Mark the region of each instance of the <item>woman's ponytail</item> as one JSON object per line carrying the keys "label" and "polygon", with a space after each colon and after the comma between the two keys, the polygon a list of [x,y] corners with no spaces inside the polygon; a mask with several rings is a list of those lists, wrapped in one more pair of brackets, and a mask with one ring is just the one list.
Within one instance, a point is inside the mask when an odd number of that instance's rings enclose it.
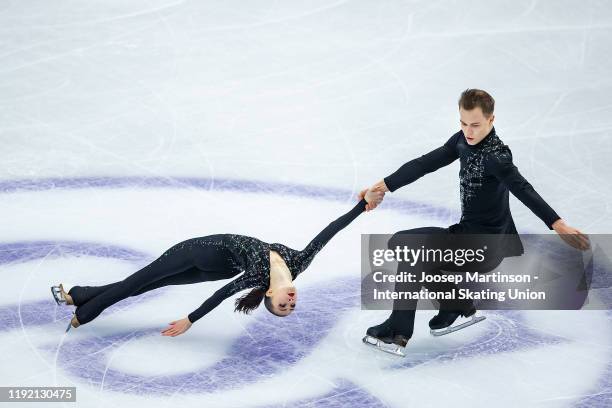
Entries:
{"label": "woman's ponytail", "polygon": [[240,297],[235,300],[235,311],[244,313],[249,314],[253,310],[257,308],[261,303],[265,296],[266,290],[265,288],[256,288]]}

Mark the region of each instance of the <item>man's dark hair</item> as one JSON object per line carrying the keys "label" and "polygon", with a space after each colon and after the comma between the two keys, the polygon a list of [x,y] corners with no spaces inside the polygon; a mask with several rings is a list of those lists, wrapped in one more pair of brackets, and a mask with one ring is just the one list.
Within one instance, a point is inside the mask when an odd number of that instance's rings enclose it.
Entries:
{"label": "man's dark hair", "polygon": [[477,89],[469,89],[469,88],[462,92],[458,102],[459,108],[463,108],[465,110],[471,110],[477,107],[480,107],[485,117],[488,118],[493,114],[494,110],[494,106],[495,102],[492,96],[483,90]]}

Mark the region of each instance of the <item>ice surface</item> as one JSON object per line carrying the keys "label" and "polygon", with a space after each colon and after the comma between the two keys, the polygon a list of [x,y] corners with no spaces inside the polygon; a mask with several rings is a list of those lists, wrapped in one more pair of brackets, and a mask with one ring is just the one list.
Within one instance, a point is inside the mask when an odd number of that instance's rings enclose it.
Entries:
{"label": "ice surface", "polygon": [[[612,314],[604,311],[550,312],[488,312],[485,322],[444,338],[431,338],[426,325],[432,311],[417,312],[416,331],[402,360],[361,345],[366,328],[385,319],[386,312],[359,310],[359,233],[386,233],[426,225],[446,226],[457,220],[459,205],[456,163],[388,196],[379,210],[363,215],[331,242],[296,283],[302,292],[296,315],[278,320],[260,309],[251,316],[237,316],[228,300],[176,339],[158,335],[168,322],[185,316],[223,283],[215,282],[164,288],[114,305],[88,326],[63,334],[71,309],[56,306],[49,293],[50,284],[102,284],[122,279],[182,239],[216,233],[240,233],[300,248],[325,225],[350,207],[356,193],[411,159],[440,145],[459,128],[455,100],[468,86],[489,90],[496,99],[496,130],[511,149],[520,171],[569,224],[589,233],[608,233],[612,228],[611,140],[612,5],[599,1],[516,1],[510,2],[372,1],[152,1],[48,2],[27,0],[0,4],[0,231],[0,271],[5,286],[0,301],[0,385],[76,385],[78,406],[223,407],[342,406],[603,407],[612,405]],[[545,233],[545,225],[515,198],[510,199],[519,232]]]}

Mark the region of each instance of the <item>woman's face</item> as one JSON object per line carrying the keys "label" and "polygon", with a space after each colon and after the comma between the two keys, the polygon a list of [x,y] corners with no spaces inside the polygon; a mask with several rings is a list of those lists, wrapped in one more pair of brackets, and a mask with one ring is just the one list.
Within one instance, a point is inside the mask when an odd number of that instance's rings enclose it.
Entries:
{"label": "woman's face", "polygon": [[296,306],[297,298],[297,292],[295,287],[285,287],[287,288],[282,288],[276,291],[275,292],[271,299],[272,306],[276,315],[282,316],[286,316],[292,313]]}

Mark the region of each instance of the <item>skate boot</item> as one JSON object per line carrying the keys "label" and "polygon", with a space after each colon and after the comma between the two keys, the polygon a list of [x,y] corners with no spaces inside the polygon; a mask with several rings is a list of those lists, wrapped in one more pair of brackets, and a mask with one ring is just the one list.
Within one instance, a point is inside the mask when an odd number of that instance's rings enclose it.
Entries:
{"label": "skate boot", "polygon": [[80,324],[77,319],[76,316],[75,312],[73,312],[73,315],[66,329],[66,333],[67,332],[73,327],[76,328],[80,326]]}
{"label": "skate boot", "polygon": [[390,319],[387,320],[379,325],[368,328],[366,335],[362,340],[364,344],[377,348],[388,353],[400,356],[405,357],[404,351],[409,339],[409,337],[394,332],[391,326]]}
{"label": "skate boot", "polygon": [[59,286],[51,286],[51,292],[57,305],[63,304],[68,305],[73,305],[74,303],[72,298],[68,293],[64,291],[63,284],[59,284]]}
{"label": "skate boot", "polygon": [[[484,316],[476,316],[476,309],[473,305],[470,309],[464,312],[458,311],[450,311],[440,310],[437,315],[432,318],[429,322],[430,332],[433,336],[442,336],[465,328],[486,319]],[[461,316],[469,319],[456,324],[453,323]]]}

